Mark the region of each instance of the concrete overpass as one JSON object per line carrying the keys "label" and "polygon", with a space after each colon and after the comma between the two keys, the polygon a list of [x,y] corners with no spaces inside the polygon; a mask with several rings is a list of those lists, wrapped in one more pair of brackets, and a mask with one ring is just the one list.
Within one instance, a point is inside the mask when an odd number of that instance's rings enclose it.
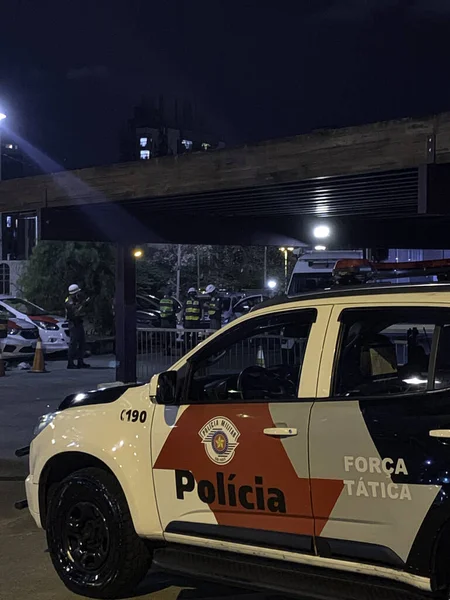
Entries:
{"label": "concrete overpass", "polygon": [[450,221],[450,112],[422,119],[408,119],[335,130],[316,131],[310,134],[231,149],[79,170],[0,183],[0,212],[36,210],[40,213],[41,239],[62,240],[108,241],[118,244],[118,315],[117,320],[118,352],[122,357],[121,379],[130,379],[135,342],[129,335],[134,312],[134,270],[128,246],[135,243],[259,244],[295,244],[299,242],[312,242],[312,225],[325,218],[333,234],[327,245],[338,247],[386,247],[439,248],[450,247],[448,236]]}

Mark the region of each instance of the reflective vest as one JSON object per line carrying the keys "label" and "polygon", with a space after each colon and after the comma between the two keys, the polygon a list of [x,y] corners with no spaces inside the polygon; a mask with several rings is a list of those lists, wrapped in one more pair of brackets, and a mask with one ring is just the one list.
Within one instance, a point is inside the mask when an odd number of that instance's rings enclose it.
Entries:
{"label": "reflective vest", "polygon": [[208,305],[208,315],[213,319],[220,319],[221,315],[221,309],[220,300],[217,298],[211,298]]}
{"label": "reflective vest", "polygon": [[175,304],[173,299],[169,297],[161,299],[160,302],[160,310],[161,318],[164,319],[168,319],[172,318],[175,314]]}
{"label": "reflective vest", "polygon": [[199,301],[195,299],[187,299],[185,306],[185,321],[200,321],[201,310]]}

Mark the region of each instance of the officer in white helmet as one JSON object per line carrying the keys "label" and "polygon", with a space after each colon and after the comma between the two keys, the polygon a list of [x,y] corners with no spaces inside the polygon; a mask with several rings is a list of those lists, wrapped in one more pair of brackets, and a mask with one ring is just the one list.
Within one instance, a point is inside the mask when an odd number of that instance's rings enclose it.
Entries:
{"label": "officer in white helmet", "polygon": [[221,328],[222,306],[222,302],[214,285],[211,284],[206,287],[206,292],[210,297],[207,303],[207,311],[209,316],[210,322],[210,329],[217,330]]}
{"label": "officer in white helmet", "polygon": [[[83,297],[81,288],[76,284],[71,284],[68,289],[69,294],[65,301],[66,318],[69,325],[70,340],[68,354],[68,369],[75,369],[88,368],[91,366],[84,362],[85,344],[85,334],[83,320],[85,313],[85,306],[87,301]],[[77,364],[74,363],[77,359]]]}

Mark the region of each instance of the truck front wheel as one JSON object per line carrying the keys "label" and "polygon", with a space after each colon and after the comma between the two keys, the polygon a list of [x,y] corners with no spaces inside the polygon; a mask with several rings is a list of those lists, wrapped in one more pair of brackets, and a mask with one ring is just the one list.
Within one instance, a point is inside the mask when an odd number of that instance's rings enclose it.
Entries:
{"label": "truck front wheel", "polygon": [[136,534],[126,499],[118,482],[112,474],[97,468],[85,468],[70,475],[58,485],[51,497],[47,519],[47,541],[52,562],[59,576],[68,589],[78,594],[94,598],[112,599],[129,596],[131,592],[145,576],[151,564],[151,555],[144,542]]}

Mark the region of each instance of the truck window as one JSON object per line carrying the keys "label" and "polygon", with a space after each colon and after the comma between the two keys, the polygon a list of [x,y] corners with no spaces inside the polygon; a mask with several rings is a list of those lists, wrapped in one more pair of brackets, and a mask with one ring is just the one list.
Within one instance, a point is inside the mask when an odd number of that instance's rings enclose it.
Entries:
{"label": "truck window", "polygon": [[312,310],[303,310],[280,319],[267,316],[256,318],[253,325],[246,321],[245,326],[236,328],[243,333],[231,341],[225,334],[223,344],[213,344],[210,353],[203,353],[199,360],[192,366],[188,396],[188,403],[209,403],[255,401],[274,401],[291,400],[297,397],[304,356],[309,335],[316,311]]}
{"label": "truck window", "polygon": [[[445,324],[446,320],[450,325],[450,312],[420,308],[414,309],[407,307],[400,309],[392,308],[345,310],[342,316],[342,334],[334,381],[335,394],[339,396],[376,396],[392,394],[401,394],[422,393],[428,390],[449,386],[450,378],[450,357],[447,350],[450,346],[450,327]],[[437,346],[436,363],[432,365],[432,348]]]}

